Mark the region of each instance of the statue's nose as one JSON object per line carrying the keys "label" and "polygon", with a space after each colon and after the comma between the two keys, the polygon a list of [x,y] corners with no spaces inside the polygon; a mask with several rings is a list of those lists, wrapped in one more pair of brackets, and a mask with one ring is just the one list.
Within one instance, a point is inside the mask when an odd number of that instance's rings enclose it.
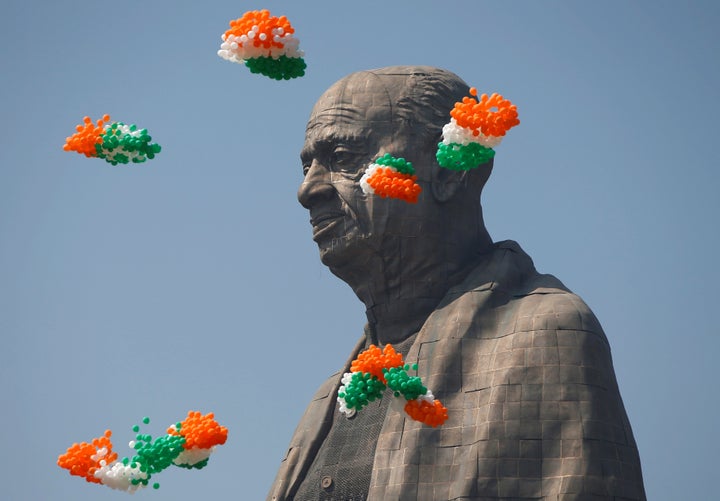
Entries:
{"label": "statue's nose", "polygon": [[318,162],[314,160],[307,172],[303,181],[298,190],[298,199],[302,206],[309,209],[320,200],[329,198],[333,194],[334,188],[330,180],[330,172]]}

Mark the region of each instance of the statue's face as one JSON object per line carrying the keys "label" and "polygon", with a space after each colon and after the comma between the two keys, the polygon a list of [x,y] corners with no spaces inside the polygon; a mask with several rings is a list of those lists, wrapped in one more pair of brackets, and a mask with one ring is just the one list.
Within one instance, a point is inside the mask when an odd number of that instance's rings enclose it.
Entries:
{"label": "statue's face", "polygon": [[384,86],[374,85],[364,78],[350,78],[337,83],[326,92],[315,105],[307,128],[306,139],[301,155],[304,177],[298,193],[299,202],[309,210],[313,232],[313,239],[319,246],[322,262],[332,268],[367,261],[368,253],[380,252],[392,224],[405,211],[404,202],[379,198],[362,192],[359,182],[367,166],[387,151],[396,156],[402,156],[408,145],[402,138],[394,138],[390,104]]}

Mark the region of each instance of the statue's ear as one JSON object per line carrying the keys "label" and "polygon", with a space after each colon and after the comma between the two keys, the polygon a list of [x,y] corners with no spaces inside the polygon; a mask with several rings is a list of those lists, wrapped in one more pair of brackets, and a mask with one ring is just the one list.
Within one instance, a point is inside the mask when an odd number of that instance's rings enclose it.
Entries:
{"label": "statue's ear", "polygon": [[438,203],[445,203],[452,199],[458,192],[462,188],[467,186],[468,175],[468,171],[458,171],[441,167],[435,160],[432,167],[432,173],[431,188],[433,196]]}
{"label": "statue's ear", "polygon": [[[453,199],[459,192],[467,189],[476,190],[478,194],[481,192],[492,171],[494,163],[493,157],[489,161],[470,170],[455,170],[441,167],[438,162],[436,156],[437,148],[432,151],[431,180],[431,189],[434,199],[439,203],[445,203]],[[443,135],[439,135],[436,144],[440,141]]]}
{"label": "statue's ear", "polygon": [[457,171],[441,167],[436,159],[437,145],[442,140],[442,132],[440,132],[432,143],[431,151],[427,153],[432,156],[430,186],[433,197],[438,203],[445,203],[452,199],[462,186],[466,185],[467,181],[467,171]]}

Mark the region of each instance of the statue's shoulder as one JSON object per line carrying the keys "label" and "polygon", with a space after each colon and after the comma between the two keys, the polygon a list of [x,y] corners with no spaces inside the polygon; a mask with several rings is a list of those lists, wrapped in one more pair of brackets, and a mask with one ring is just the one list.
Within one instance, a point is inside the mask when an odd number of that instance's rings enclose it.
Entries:
{"label": "statue's shoulder", "polygon": [[597,318],[591,309],[580,297],[563,286],[561,282],[551,275],[538,275],[528,281],[514,296],[510,306],[517,320],[516,331],[531,330],[574,331],[591,332],[604,337],[602,328]]}
{"label": "statue's shoulder", "polygon": [[569,289],[554,275],[538,273],[531,259],[515,241],[506,241],[495,244],[495,252],[503,255],[503,261],[507,263],[504,267],[513,271],[505,273],[505,277],[498,278],[497,283],[509,297],[508,308],[521,324],[526,327],[530,326],[534,330],[569,330],[593,332],[604,335],[597,318],[587,304],[576,294]]}

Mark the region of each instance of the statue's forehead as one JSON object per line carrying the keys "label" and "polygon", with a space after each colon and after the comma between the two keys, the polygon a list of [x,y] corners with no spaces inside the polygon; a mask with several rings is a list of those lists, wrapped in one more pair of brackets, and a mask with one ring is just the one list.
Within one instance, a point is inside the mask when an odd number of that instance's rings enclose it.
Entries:
{"label": "statue's forehead", "polygon": [[313,125],[350,124],[358,124],[365,123],[369,125],[374,122],[382,123],[393,122],[393,107],[386,88],[378,80],[370,75],[364,77],[362,73],[340,81],[335,84],[322,95],[313,108],[308,125],[310,129]]}

